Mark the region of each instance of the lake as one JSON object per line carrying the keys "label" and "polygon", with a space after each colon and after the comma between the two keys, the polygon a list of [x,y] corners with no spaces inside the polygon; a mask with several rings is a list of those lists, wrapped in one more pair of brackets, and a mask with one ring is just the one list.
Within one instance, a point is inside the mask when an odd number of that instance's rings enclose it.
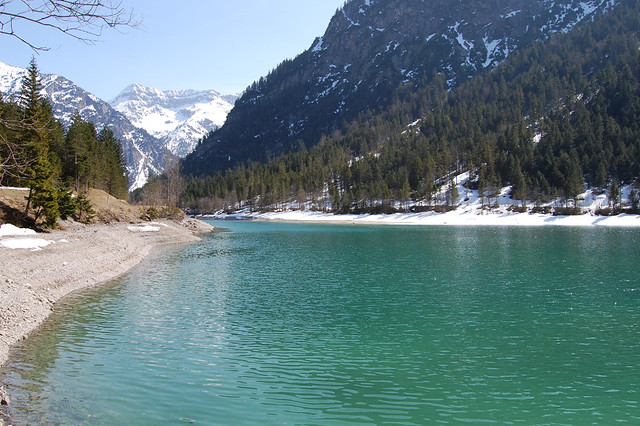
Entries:
{"label": "lake", "polygon": [[483,422],[565,424],[640,422],[640,235],[638,229],[361,226],[228,221],[214,223],[231,231],[209,235],[200,243],[160,248],[130,273],[113,282],[65,299],[45,325],[16,349],[0,379],[12,393],[11,417],[19,424],[407,424]]}

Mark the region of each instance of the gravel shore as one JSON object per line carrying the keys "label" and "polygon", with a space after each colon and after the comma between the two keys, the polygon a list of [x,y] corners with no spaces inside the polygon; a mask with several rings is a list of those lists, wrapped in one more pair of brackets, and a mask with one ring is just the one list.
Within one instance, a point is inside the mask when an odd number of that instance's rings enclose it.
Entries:
{"label": "gravel shore", "polygon": [[[6,363],[11,346],[23,339],[43,322],[52,311],[56,302],[72,292],[99,284],[117,277],[138,264],[154,246],[169,244],[180,244],[194,242],[200,239],[197,234],[212,232],[214,228],[203,222],[191,218],[180,221],[167,220],[153,223],[133,224],[121,223],[84,226],[76,223],[67,223],[67,229],[44,234],[35,234],[13,238],[7,237],[0,238],[0,367]],[[40,248],[33,249],[39,244],[29,244],[29,239],[40,242]],[[9,248],[24,242],[27,248]]]}

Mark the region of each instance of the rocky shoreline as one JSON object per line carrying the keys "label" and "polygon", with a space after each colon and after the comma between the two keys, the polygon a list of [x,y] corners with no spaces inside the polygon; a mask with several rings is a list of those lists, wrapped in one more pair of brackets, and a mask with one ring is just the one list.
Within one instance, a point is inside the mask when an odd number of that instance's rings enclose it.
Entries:
{"label": "rocky shoreline", "polygon": [[201,221],[187,218],[179,221],[165,220],[151,223],[133,224],[125,223],[86,225],[74,223],[65,224],[66,230],[57,230],[52,233],[0,238],[0,366],[7,362],[10,349],[17,342],[24,339],[50,315],[59,300],[75,291],[93,286],[113,279],[140,263],[148,254],[153,247],[169,244],[182,244],[200,241],[198,234],[212,232],[215,228]]}

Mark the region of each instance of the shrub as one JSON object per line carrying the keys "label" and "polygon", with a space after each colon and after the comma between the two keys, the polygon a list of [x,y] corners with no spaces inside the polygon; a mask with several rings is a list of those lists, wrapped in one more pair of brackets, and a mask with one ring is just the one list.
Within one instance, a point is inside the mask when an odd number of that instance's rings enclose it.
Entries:
{"label": "shrub", "polygon": [[85,224],[89,224],[95,216],[95,212],[88,197],[84,193],[80,193],[76,198],[75,202],[76,206],[76,209],[73,215],[74,220]]}
{"label": "shrub", "polygon": [[553,216],[573,216],[582,215],[583,213],[582,209],[577,207],[556,207],[553,212]]}

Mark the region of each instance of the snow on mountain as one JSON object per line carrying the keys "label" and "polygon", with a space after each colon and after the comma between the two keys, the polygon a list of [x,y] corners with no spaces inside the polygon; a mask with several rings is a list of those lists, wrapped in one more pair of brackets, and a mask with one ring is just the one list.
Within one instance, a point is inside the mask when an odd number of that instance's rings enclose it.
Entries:
{"label": "snow on mountain", "polygon": [[388,108],[400,86],[410,91],[412,86],[421,87],[441,80],[452,90],[465,81],[501,63],[517,49],[546,39],[555,33],[567,32],[576,25],[612,8],[618,0],[448,0],[349,0],[332,18],[324,34],[313,42],[310,48],[293,59],[283,62],[269,74],[250,85],[239,99],[222,127],[209,136],[185,159],[184,169],[193,174],[214,173],[248,160],[262,161],[296,149],[302,140],[305,147],[311,147],[336,130],[340,131],[346,123],[357,120],[360,114]]}
{"label": "snow on mountain", "polygon": [[[136,84],[129,86],[112,102],[113,106],[81,88],[71,81],[61,76],[50,74],[41,74],[44,94],[52,104],[55,117],[67,128],[76,110],[84,120],[93,122],[98,130],[106,126],[111,129],[122,144],[130,181],[130,191],[142,187],[150,176],[162,173],[168,158],[176,156],[184,156],[191,152],[202,137],[223,124],[237,96],[233,95],[223,96],[213,90],[205,91],[188,90],[163,92]],[[18,95],[26,70],[0,62],[0,91],[5,98],[10,98]]]}
{"label": "snow on mountain", "polygon": [[233,95],[224,96],[213,90],[199,91],[194,90],[162,91],[134,83],[128,87],[109,103],[116,109],[123,114],[137,127],[145,130],[152,135],[162,141],[164,146],[175,155],[182,157],[192,152],[200,139],[207,134],[223,125],[229,112],[232,108],[237,96]]}
{"label": "snow on mountain", "polygon": [[26,70],[21,68],[5,64],[0,61],[0,91],[3,96],[10,94],[16,93],[19,91],[22,78],[26,73]]}
{"label": "snow on mountain", "polygon": [[[117,139],[121,142],[130,180],[130,191],[144,185],[151,174],[161,174],[169,154],[158,139],[144,130],[135,126],[122,114],[114,109],[106,102],[91,94],[64,77],[51,74],[41,74],[43,93],[51,103],[55,117],[66,127],[70,125],[76,110],[84,120],[93,122],[98,131],[106,126],[112,130]],[[4,64],[0,62],[0,91],[5,98],[16,97],[20,91],[22,78],[26,73],[25,69]]]}

